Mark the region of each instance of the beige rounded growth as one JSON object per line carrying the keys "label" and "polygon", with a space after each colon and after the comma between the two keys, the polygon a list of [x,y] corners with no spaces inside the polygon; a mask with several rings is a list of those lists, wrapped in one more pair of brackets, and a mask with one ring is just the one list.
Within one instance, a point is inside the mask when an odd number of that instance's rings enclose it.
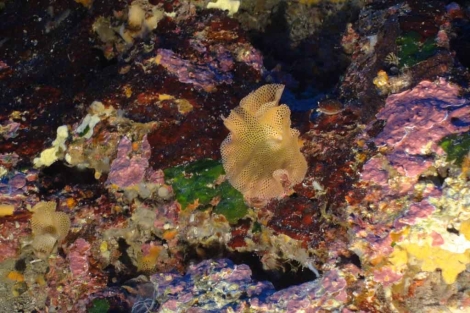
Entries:
{"label": "beige rounded growth", "polygon": [[31,219],[31,224],[33,237],[33,241],[32,245],[36,256],[45,259],[53,252],[56,247],[58,242],[62,241],[67,235],[70,229],[71,224],[69,216],[62,212],[56,212],[56,203],[52,201],[48,202],[40,202],[35,205],[32,210],[33,211],[33,215]]}
{"label": "beige rounded growth", "polygon": [[301,182],[304,178],[307,170],[307,163],[304,156],[300,151],[299,133],[296,129],[291,129],[290,110],[285,104],[278,105],[285,85],[271,84],[261,87],[241,100],[240,105],[232,110],[229,116],[223,120],[225,125],[231,132],[221,145],[222,159],[227,178],[232,185],[243,194],[246,200],[250,205],[259,206],[265,205],[269,199],[282,197],[289,193],[294,185]]}

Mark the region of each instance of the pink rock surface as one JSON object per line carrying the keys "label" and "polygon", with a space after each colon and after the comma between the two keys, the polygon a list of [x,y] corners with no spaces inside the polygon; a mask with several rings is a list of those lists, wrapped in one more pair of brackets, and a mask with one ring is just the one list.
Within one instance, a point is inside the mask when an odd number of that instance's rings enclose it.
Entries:
{"label": "pink rock surface", "polygon": [[410,90],[397,94],[392,95],[387,98],[385,106],[377,115],[378,119],[386,120],[386,124],[383,130],[373,141],[379,146],[386,145],[394,149],[395,152],[404,152],[408,154],[417,155],[425,153],[429,144],[432,152],[442,153],[442,151],[438,146],[438,141],[445,136],[453,133],[462,132],[468,130],[469,126],[460,126],[453,123],[452,118],[459,118],[464,116],[470,112],[470,107],[466,106],[459,110],[455,110],[469,103],[468,101],[459,97],[459,88],[441,78],[438,82],[423,81],[414,88]]}
{"label": "pink rock surface", "polygon": [[407,211],[403,215],[403,216],[397,219],[394,224],[394,229],[399,229],[407,225],[414,225],[418,219],[426,218],[434,212],[437,209],[427,201],[423,199],[423,201],[411,204]]}
{"label": "pink rock surface", "polygon": [[110,171],[108,178],[107,183],[116,185],[122,188],[128,187],[139,183],[144,179],[146,171],[149,165],[148,159],[150,156],[150,146],[145,136],[141,145],[141,154],[137,154],[130,156],[132,149],[132,143],[127,137],[123,137],[118,146],[117,158],[112,162]]}
{"label": "pink rock surface", "polygon": [[372,139],[377,146],[385,146],[391,151],[384,154],[384,158],[377,156],[368,161],[364,166],[362,174],[362,180],[372,182],[388,190],[389,171],[385,169],[389,164],[401,175],[414,179],[409,186],[402,186],[402,192],[405,193],[412,189],[413,185],[421,174],[434,163],[435,155],[441,155],[445,152],[439,147],[439,141],[444,137],[451,134],[464,132],[470,129],[469,117],[470,113],[469,101],[459,96],[459,88],[441,78],[437,82],[423,81],[411,90],[389,96],[383,109],[377,114],[377,118],[386,121],[386,125],[380,134]]}
{"label": "pink rock surface", "polygon": [[70,263],[69,267],[75,279],[84,279],[88,276],[89,270],[89,266],[88,257],[90,256],[91,252],[90,253],[91,245],[87,241],[82,238],[78,238],[72,245],[70,249],[70,253],[68,255],[68,259]]}
{"label": "pink rock surface", "polygon": [[221,54],[221,62],[213,62],[211,66],[195,64],[188,60],[182,58],[172,51],[167,49],[158,49],[157,54],[160,59],[159,64],[165,68],[169,72],[177,77],[180,82],[194,85],[195,87],[210,91],[214,89],[216,85],[223,83],[232,84],[232,75],[227,72],[231,67],[230,65],[232,61],[227,59],[230,57],[226,54]]}

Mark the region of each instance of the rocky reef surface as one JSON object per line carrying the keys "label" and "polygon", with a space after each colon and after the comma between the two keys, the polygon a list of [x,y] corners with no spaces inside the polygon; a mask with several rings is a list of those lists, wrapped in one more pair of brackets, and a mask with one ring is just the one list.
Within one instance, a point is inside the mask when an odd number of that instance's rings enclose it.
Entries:
{"label": "rocky reef surface", "polygon": [[[0,1],[0,312],[456,312],[470,311],[470,99],[469,95],[470,5],[464,1],[314,0],[310,1],[166,0],[102,1],[95,0],[19,1]],[[226,177],[219,148],[229,133],[223,122],[249,93],[266,84],[285,85],[280,102],[285,105],[283,120],[295,136],[308,168],[302,182],[262,205],[252,206]],[[273,147],[284,139],[273,130],[262,145],[274,149],[262,159],[281,160]]]}

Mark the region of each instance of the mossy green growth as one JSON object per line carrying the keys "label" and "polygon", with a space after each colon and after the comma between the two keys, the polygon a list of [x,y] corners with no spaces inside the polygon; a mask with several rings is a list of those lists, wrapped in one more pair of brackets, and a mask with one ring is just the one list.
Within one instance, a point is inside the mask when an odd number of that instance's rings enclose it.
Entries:
{"label": "mossy green growth", "polygon": [[398,55],[400,62],[399,66],[407,66],[409,67],[427,59],[432,56],[436,53],[437,47],[434,38],[430,37],[423,41],[421,36],[418,32],[411,31],[401,36],[396,39],[396,43],[399,47]]}
{"label": "mossy green growth", "polygon": [[262,224],[258,223],[259,222],[255,222],[253,223],[252,232],[255,233],[260,233],[262,230]]}
{"label": "mossy green growth", "polygon": [[248,209],[243,200],[243,196],[226,181],[217,186],[216,183],[219,177],[225,173],[222,164],[218,161],[208,159],[204,159],[185,165],[178,166],[164,170],[166,182],[172,185],[177,200],[183,209],[198,200],[199,207],[203,209],[209,207],[211,202],[215,198],[219,196],[220,200],[214,209],[215,213],[224,215],[230,223],[234,223],[247,214]]}
{"label": "mossy green growth", "polygon": [[455,161],[456,164],[460,166],[464,158],[470,151],[470,132],[464,132],[466,133],[454,134],[450,135],[443,138],[439,143],[439,144],[447,154],[447,161]]}
{"label": "mossy green growth", "polygon": [[239,219],[247,214],[248,210],[241,193],[231,186],[229,182],[225,181],[218,188],[218,192],[221,199],[213,211],[218,214],[224,215],[230,223],[236,223]]}
{"label": "mossy green growth", "polygon": [[171,184],[175,192],[176,198],[184,210],[189,205],[198,199],[200,205],[204,206],[209,204],[212,199],[217,195],[217,191],[215,187],[215,182],[219,176],[225,174],[222,166],[219,162],[209,159],[205,159],[186,165],[182,165],[164,170],[166,182]]}
{"label": "mossy green growth", "polygon": [[109,302],[105,299],[94,299],[92,302],[92,306],[88,311],[88,313],[107,313],[110,307]]}

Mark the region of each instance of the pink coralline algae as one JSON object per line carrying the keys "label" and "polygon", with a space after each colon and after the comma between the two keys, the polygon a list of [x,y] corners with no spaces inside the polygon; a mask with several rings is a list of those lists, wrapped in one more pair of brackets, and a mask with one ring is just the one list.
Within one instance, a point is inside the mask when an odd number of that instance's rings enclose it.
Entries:
{"label": "pink coralline algae", "polygon": [[156,60],[157,64],[163,66],[167,71],[176,76],[180,82],[194,85],[197,88],[210,92],[218,85],[223,83],[230,84],[232,83],[232,74],[228,73],[228,72],[234,64],[230,56],[224,50],[221,54],[222,58],[213,61],[206,65],[198,64],[182,58],[172,51],[167,49],[158,49]]}
{"label": "pink coralline algae", "polygon": [[109,184],[114,184],[121,188],[128,187],[140,183],[144,178],[146,170],[149,165],[148,159],[150,156],[150,146],[145,135],[141,145],[141,153],[130,156],[132,153],[132,142],[127,137],[123,137],[119,143],[118,148],[117,156],[115,160],[113,160],[107,182]]}
{"label": "pink coralline algae", "polygon": [[221,72],[227,72],[231,71],[234,67],[234,61],[232,57],[230,52],[222,45],[217,45],[211,48],[213,53],[205,58],[210,69],[220,69]]}
{"label": "pink coralline algae", "polygon": [[10,68],[6,63],[0,60],[0,71]]}
{"label": "pink coralline algae", "polygon": [[146,179],[147,181],[155,184],[159,184],[161,185],[165,183],[164,176],[164,174],[162,170],[154,170],[150,168],[149,168],[146,173]]}
{"label": "pink coralline algae", "polygon": [[427,153],[429,151],[442,153],[442,151],[438,146],[438,141],[445,136],[454,133],[465,131],[468,127],[462,127],[453,123],[453,119],[460,119],[470,112],[470,107],[463,107],[467,102],[467,100],[459,97],[459,87],[446,82],[443,78],[436,82],[424,81],[411,90],[389,96],[386,101],[385,107],[377,114],[377,118],[386,121],[386,125],[383,130],[374,140],[377,146],[386,145],[394,149],[395,153],[398,151],[413,155],[419,155]]}
{"label": "pink coralline algae", "polygon": [[384,160],[380,157],[374,157],[365,164],[364,169],[361,175],[362,180],[372,182],[379,186],[383,188],[388,188],[388,174],[387,170],[383,167]]}
{"label": "pink coralline algae", "polygon": [[446,48],[449,49],[449,46],[450,40],[445,30],[439,30],[439,31],[436,37],[436,44],[440,47]]}
{"label": "pink coralline algae", "polygon": [[382,286],[387,287],[392,285],[402,279],[403,275],[403,274],[395,272],[397,271],[392,268],[387,266],[385,266],[375,270],[374,271],[373,273],[374,281],[379,282],[380,282]]}
{"label": "pink coralline algae", "polygon": [[75,242],[70,248],[70,252],[67,257],[70,263],[69,267],[75,280],[86,279],[89,274],[89,265],[88,258],[91,254],[91,245],[87,241],[82,238],[78,238]]}
{"label": "pink coralline algae", "polygon": [[427,200],[423,200],[423,201],[416,203],[411,204],[407,212],[403,214],[403,216],[397,219],[394,224],[394,230],[398,230],[407,225],[412,225],[416,224],[417,219],[421,218],[425,218],[431,215],[436,209],[433,205],[430,204]]}
{"label": "pink coralline algae", "polygon": [[[444,183],[438,183],[426,178],[438,176],[441,165],[444,161],[445,152],[439,145],[440,140],[448,135],[466,132],[470,127],[469,118],[470,108],[468,100],[459,97],[459,88],[443,79],[434,82],[424,81],[411,90],[389,96],[383,109],[377,114],[377,118],[386,122],[382,131],[374,138],[369,138],[379,149],[379,153],[373,157],[364,165],[361,176],[363,186],[372,187],[367,189],[362,208],[350,206],[355,213],[351,215],[353,222],[351,233],[354,237],[351,241],[350,247],[361,259],[362,269],[370,274],[373,282],[385,287],[395,286],[406,277],[421,280],[419,272],[432,272],[437,268],[441,269],[444,280],[449,284],[454,282],[465,267],[461,270],[452,265],[446,268],[447,263],[454,261],[459,265],[468,261],[461,257],[459,251],[464,241],[461,237],[448,231],[448,225],[452,225],[465,210],[459,211],[458,198],[449,197],[448,194],[455,195],[459,187],[452,185],[458,174],[452,170],[446,175]],[[426,253],[443,253],[436,257],[430,257],[429,261],[419,258]],[[366,204],[373,214],[363,209]],[[373,122],[368,126],[369,130],[373,129]],[[457,243],[456,238],[462,241]]]}
{"label": "pink coralline algae", "polygon": [[50,305],[60,308],[67,308],[71,312],[85,312],[91,294],[103,289],[106,284],[106,279],[100,274],[96,275],[91,273],[90,259],[91,257],[91,244],[82,238],[78,238],[69,248],[69,251],[66,259],[60,256],[48,259],[50,270],[46,275],[46,279],[48,284],[47,293],[50,299]]}
{"label": "pink coralline algae", "polygon": [[388,255],[393,251],[392,240],[388,233],[391,229],[389,225],[383,224],[370,226],[366,226],[368,223],[358,219],[354,221],[359,225],[353,228],[352,232],[358,235],[359,240],[367,243],[368,248],[364,250],[361,246],[357,251],[353,243],[351,250],[355,251],[359,255],[365,260],[369,260],[374,259],[381,256]]}
{"label": "pink coralline algae", "polygon": [[[438,145],[439,140],[450,134],[463,132],[469,129],[468,117],[470,112],[470,106],[465,105],[469,102],[459,97],[459,88],[447,82],[443,78],[435,82],[423,81],[411,90],[389,96],[386,101],[385,107],[377,114],[377,118],[387,121],[384,130],[372,141],[378,146],[385,146],[392,151],[385,156],[390,165],[402,175],[408,177],[416,177],[429,167],[434,161],[434,155],[442,155],[443,151]],[[365,164],[362,179],[385,183],[385,172],[380,172],[383,167],[380,161],[375,157]]]}
{"label": "pink coralline algae", "polygon": [[7,139],[15,138],[18,134],[19,133],[17,133],[20,127],[20,124],[16,122],[11,121],[7,121],[1,125],[0,126],[0,135]]}
{"label": "pink coralline algae", "polygon": [[24,238],[31,233],[28,228],[28,222],[24,221],[3,220],[1,224],[0,231],[0,245],[1,249],[0,258],[0,263],[10,258],[16,258],[19,254],[20,240]]}

